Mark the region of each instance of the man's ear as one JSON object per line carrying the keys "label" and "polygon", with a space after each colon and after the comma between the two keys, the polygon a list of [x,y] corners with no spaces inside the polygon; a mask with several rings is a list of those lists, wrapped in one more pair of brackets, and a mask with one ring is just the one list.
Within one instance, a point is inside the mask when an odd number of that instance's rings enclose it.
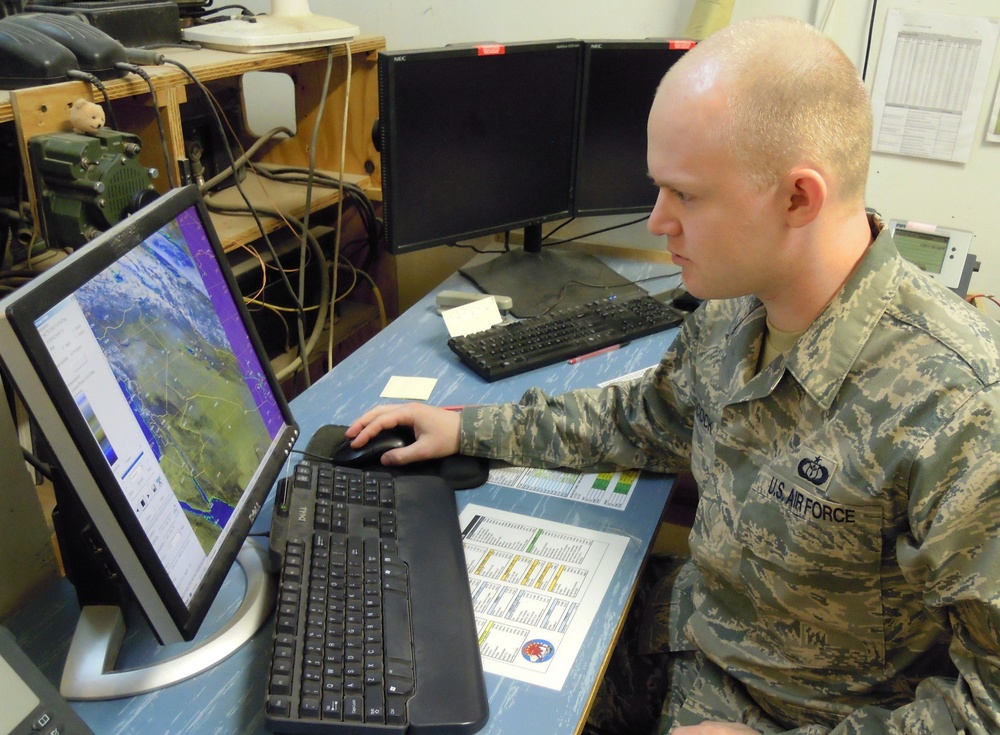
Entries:
{"label": "man's ear", "polygon": [[789,172],[784,179],[782,192],[786,205],[786,221],[788,226],[796,228],[806,226],[816,219],[826,201],[828,194],[827,185],[821,173],[812,168],[798,168]]}

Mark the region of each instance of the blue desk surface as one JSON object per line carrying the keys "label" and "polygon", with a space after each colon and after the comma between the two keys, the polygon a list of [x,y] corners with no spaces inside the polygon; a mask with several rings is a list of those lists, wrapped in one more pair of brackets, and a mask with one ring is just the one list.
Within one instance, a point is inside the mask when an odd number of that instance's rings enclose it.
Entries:
{"label": "blue desk surface", "polygon": [[[676,330],[637,340],[617,351],[573,365],[559,364],[489,384],[461,365],[446,346],[447,334],[431,293],[290,404],[302,432],[299,447],[324,423],[347,423],[375,403],[390,402],[378,396],[392,375],[438,378],[429,404],[460,405],[516,400],[529,387],[536,385],[552,393],[599,383],[655,364]],[[561,691],[555,691],[490,674],[485,677],[492,715],[481,733],[572,733],[577,730],[629,599],[636,577],[657,530],[670,487],[670,478],[644,475],[625,512],[492,485],[457,493],[458,508],[472,503],[625,536],[629,539],[625,554],[591,626],[579,656]],[[246,646],[207,672],[160,691],[121,700],[73,703],[74,707],[96,733],[265,733],[263,718],[264,687],[269,663],[270,625],[265,625]],[[57,684],[79,610],[71,587],[65,579],[4,622],[41,669]],[[176,653],[182,646],[159,648],[142,622],[132,620],[118,668]],[[204,627],[210,631],[238,606],[244,584],[241,571],[232,572]],[[670,266],[615,259],[611,264],[628,277],[637,279],[671,272]],[[457,274],[440,288],[475,290]],[[675,277],[650,282],[650,292],[665,290],[676,284]],[[254,529],[266,533],[270,514],[263,513]]]}

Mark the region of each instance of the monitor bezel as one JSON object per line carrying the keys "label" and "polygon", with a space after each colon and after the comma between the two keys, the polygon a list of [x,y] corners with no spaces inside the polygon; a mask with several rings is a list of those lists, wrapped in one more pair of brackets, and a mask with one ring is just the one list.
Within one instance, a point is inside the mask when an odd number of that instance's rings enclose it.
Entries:
{"label": "monitor bezel", "polygon": [[[571,217],[573,205],[573,183],[576,177],[575,166],[576,145],[582,64],[583,42],[577,39],[551,39],[510,43],[477,43],[459,44],[442,47],[392,51],[380,51],[378,55],[379,119],[379,149],[381,158],[384,234],[387,252],[396,255],[524,228],[538,228],[541,224]],[[555,50],[574,49],[577,56],[576,63],[574,112],[570,134],[569,165],[565,205],[550,211],[483,226],[464,229],[430,238],[400,240],[393,223],[393,212],[400,197],[415,196],[415,192],[399,192],[394,187],[393,141],[399,131],[395,111],[388,102],[395,89],[397,68],[402,64],[436,60],[451,57],[493,56]]]}
{"label": "monitor bezel", "polygon": [[185,604],[125,498],[95,438],[62,379],[35,326],[35,320],[80,287],[91,275],[103,270],[190,207],[195,208],[231,296],[240,293],[206,207],[194,185],[170,191],[145,208],[106,231],[52,269],[0,302],[0,354],[12,381],[49,444],[64,479],[83,505],[134,600],[161,643],[192,640],[203,622],[271,488],[285,464],[299,431],[242,298],[232,298],[273,394],[283,422],[244,497],[238,514],[232,514],[231,527],[191,601]]}

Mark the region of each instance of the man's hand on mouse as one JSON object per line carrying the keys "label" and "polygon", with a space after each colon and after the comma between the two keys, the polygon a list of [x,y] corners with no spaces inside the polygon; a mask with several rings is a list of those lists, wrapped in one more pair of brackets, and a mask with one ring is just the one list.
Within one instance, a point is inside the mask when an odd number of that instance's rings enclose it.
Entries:
{"label": "man's hand on mouse", "polygon": [[358,448],[365,445],[369,440],[383,430],[403,426],[412,427],[416,442],[405,447],[388,451],[382,455],[381,463],[385,465],[398,465],[448,456],[458,453],[461,421],[460,413],[418,403],[408,403],[376,406],[354,421],[345,432],[353,447]]}

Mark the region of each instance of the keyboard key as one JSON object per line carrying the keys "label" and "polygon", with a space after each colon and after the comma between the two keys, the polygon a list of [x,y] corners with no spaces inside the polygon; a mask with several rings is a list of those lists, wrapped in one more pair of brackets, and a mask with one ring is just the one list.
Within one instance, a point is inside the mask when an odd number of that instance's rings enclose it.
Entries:
{"label": "keyboard key", "polygon": [[365,698],[365,718],[366,722],[380,724],[384,722],[384,697],[381,691],[373,690],[366,691]]}
{"label": "keyboard key", "polygon": [[412,652],[409,603],[406,597],[401,593],[389,590],[383,597],[384,602],[383,615],[386,657],[397,661],[406,662],[412,662]]}
{"label": "keyboard key", "polygon": [[314,719],[319,718],[320,712],[320,702],[319,698],[313,696],[301,697],[299,708],[299,716],[305,719]]}
{"label": "keyboard key", "polygon": [[351,694],[344,697],[344,719],[360,722],[364,721],[364,704],[363,695],[359,694]]}
{"label": "keyboard key", "polygon": [[407,717],[405,703],[405,698],[398,696],[387,696],[385,709],[386,713],[386,724],[395,725],[404,725],[407,721]]}
{"label": "keyboard key", "polygon": [[266,707],[266,712],[269,716],[278,717],[289,717],[291,709],[291,700],[289,696],[270,695],[267,700]]}
{"label": "keyboard key", "polygon": [[270,693],[277,695],[287,695],[291,693],[291,676],[287,674],[275,674],[271,676],[269,688]]}
{"label": "keyboard key", "polygon": [[343,697],[339,694],[329,694],[324,696],[322,702],[322,716],[324,720],[341,721],[343,713]]}

